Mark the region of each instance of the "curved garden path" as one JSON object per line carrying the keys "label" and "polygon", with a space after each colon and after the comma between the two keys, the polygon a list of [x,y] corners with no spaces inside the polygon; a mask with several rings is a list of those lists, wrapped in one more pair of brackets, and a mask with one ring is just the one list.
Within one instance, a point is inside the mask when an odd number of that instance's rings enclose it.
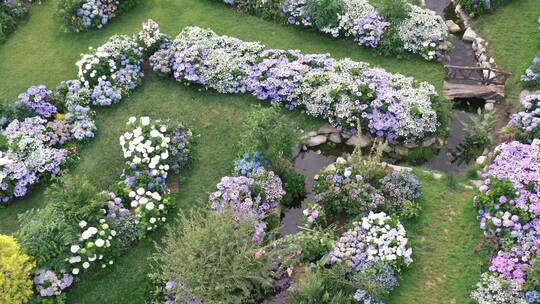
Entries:
{"label": "curved garden path", "polygon": [[[161,25],[162,31],[174,35],[188,24],[211,28],[221,33],[247,40],[260,40],[269,47],[301,49],[305,52],[328,52],[337,58],[348,57],[380,66],[392,72],[397,72],[433,83],[440,92],[443,72],[440,63],[428,63],[421,59],[401,60],[389,57],[381,57],[368,50],[354,46],[351,42],[331,39],[312,32],[275,24],[253,17],[241,17],[216,0],[147,0],[130,12],[120,17],[103,30],[79,34],[61,34],[53,17],[56,0],[50,0],[33,9],[27,22],[0,49],[0,101],[11,102],[30,85],[42,83],[52,87],[61,81],[77,77],[74,64],[88,47],[99,45],[114,33],[134,33],[145,19],[152,18]],[[207,193],[212,190],[219,178],[229,172],[231,164],[237,153],[236,145],[241,129],[240,120],[255,109],[250,106],[255,99],[248,96],[227,96],[183,86],[168,79],[160,79],[155,75],[150,75],[132,97],[111,108],[100,110],[97,120],[99,135],[81,151],[81,159],[71,171],[76,174],[87,175],[102,187],[114,180],[122,163],[120,147],[117,140],[128,117],[134,115],[147,115],[158,118],[180,117],[199,134],[198,160],[193,168],[180,176],[180,192],[175,198],[182,209],[206,204]],[[425,201],[423,213],[414,224],[406,223],[415,253],[413,266],[403,274],[400,287],[392,293],[389,303],[465,303],[470,286],[476,281],[481,270],[482,258],[473,252],[480,237],[470,200],[473,192],[458,188],[454,191],[445,177],[438,179],[418,169],[424,188]],[[149,240],[142,241],[107,270],[84,275],[80,284],[68,293],[68,303],[143,303],[144,289],[150,285],[145,275],[150,270],[147,258],[154,250],[152,240],[159,241],[160,230]],[[0,233],[12,233],[17,230],[16,215],[25,210],[38,207],[43,203],[43,186],[37,188],[33,194],[0,211]],[[299,113],[285,113],[305,129],[315,129],[321,122],[309,120]]]}

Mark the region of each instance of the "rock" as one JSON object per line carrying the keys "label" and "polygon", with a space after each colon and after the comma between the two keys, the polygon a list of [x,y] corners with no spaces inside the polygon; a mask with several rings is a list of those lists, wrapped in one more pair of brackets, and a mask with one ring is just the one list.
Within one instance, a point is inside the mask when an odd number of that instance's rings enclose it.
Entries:
{"label": "rock", "polygon": [[444,50],[450,50],[453,46],[451,42],[450,41],[446,41],[441,44],[441,48]]}
{"label": "rock", "polygon": [[432,172],[433,177],[438,180],[441,180],[443,176],[442,174],[438,173]]}
{"label": "rock", "polygon": [[462,38],[464,41],[473,42],[477,37],[477,35],[471,27],[467,28]]}
{"label": "rock", "polygon": [[331,133],[328,138],[331,142],[338,144],[342,142],[341,137],[339,133]]}
{"label": "rock", "polygon": [[395,148],[395,151],[398,156],[402,157],[407,156],[409,151],[406,147],[399,146]]}
{"label": "rock", "polygon": [[488,62],[493,65],[494,64],[496,63],[494,58],[489,58],[489,61]]}
{"label": "rock", "polygon": [[306,135],[309,137],[314,137],[318,135],[319,134],[315,131],[311,131]]}
{"label": "rock", "polygon": [[486,111],[490,111],[494,110],[494,103],[485,103],[484,108]]}
{"label": "rock", "polygon": [[342,138],[347,139],[351,138],[353,134],[351,133],[353,132],[347,131],[343,131],[341,134]]}
{"label": "rock", "polygon": [[393,171],[402,172],[412,172],[413,170],[412,168],[408,167],[400,166],[389,164],[388,163],[388,167],[392,169]]}
{"label": "rock", "polygon": [[393,152],[393,148],[389,145],[386,145],[383,150],[385,153],[389,153]]}
{"label": "rock", "polygon": [[409,149],[413,149],[418,147],[418,144],[414,143],[407,143],[403,145],[405,146],[403,147],[405,147]]}
{"label": "rock", "polygon": [[483,166],[485,165],[487,161],[487,157],[482,155],[483,156],[479,156],[476,160],[476,164]]}
{"label": "rock", "polygon": [[300,144],[297,144],[292,147],[292,152],[291,152],[293,159],[297,157],[300,154],[302,147]]}
{"label": "rock", "polygon": [[479,56],[478,61],[483,62],[488,62],[488,57],[484,54],[483,54]]}
{"label": "rock", "polygon": [[472,180],[471,183],[475,188],[478,188],[483,185],[483,181],[479,180]]}
{"label": "rock", "polygon": [[370,137],[365,135],[361,135],[359,138],[358,135],[353,135],[347,140],[346,144],[351,146],[355,146],[359,144],[361,148],[369,147],[371,144],[371,139]]}
{"label": "rock", "polygon": [[336,128],[331,126],[328,124],[326,124],[318,130],[318,133],[321,134],[326,134],[335,133],[339,132]]}
{"label": "rock", "polygon": [[436,142],[436,138],[434,137],[430,137],[432,138],[428,138],[423,141],[422,144],[423,147],[429,147],[435,144]]}
{"label": "rock", "polygon": [[326,143],[327,139],[328,138],[324,135],[316,135],[318,136],[314,136],[309,139],[308,144],[309,147],[312,147],[320,145]]}
{"label": "rock", "polygon": [[452,20],[446,20],[446,24],[449,29],[450,32],[453,33],[459,33],[461,30],[460,26],[457,24]]}
{"label": "rock", "polygon": [[478,45],[482,45],[483,44],[486,42],[483,38],[479,37],[478,36],[475,40],[475,41]]}

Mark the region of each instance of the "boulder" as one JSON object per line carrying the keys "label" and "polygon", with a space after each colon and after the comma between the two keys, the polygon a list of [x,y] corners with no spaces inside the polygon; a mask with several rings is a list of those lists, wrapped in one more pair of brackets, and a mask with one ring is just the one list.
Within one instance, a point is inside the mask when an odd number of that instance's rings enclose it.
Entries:
{"label": "boulder", "polygon": [[476,164],[481,165],[479,166],[483,166],[485,165],[487,161],[487,157],[482,155],[483,156],[479,156],[476,160]]}
{"label": "boulder", "polygon": [[322,144],[326,143],[327,139],[328,138],[324,135],[319,135],[311,137],[310,138],[308,142],[308,146],[311,147],[317,146]]}
{"label": "boulder", "polygon": [[339,132],[336,128],[331,126],[328,124],[326,124],[318,130],[318,134],[326,134],[335,133]]}
{"label": "boulder", "polygon": [[418,144],[414,143],[407,143],[403,145],[405,146],[403,147],[405,147],[409,149],[413,149],[418,147]]}
{"label": "boulder", "polygon": [[313,137],[318,135],[319,134],[315,131],[311,131],[306,135],[309,137]]}
{"label": "boulder", "polygon": [[461,30],[460,26],[457,24],[452,20],[446,20],[446,24],[449,29],[450,32],[453,33],[459,33]]}
{"label": "boulder", "polygon": [[347,140],[346,144],[351,146],[355,146],[359,144],[361,148],[369,147],[371,144],[371,139],[370,137],[365,135],[361,135],[360,137],[357,135],[353,135]]}
{"label": "boulder", "polygon": [[412,168],[408,167],[400,166],[389,164],[388,163],[388,167],[392,169],[393,171],[400,172],[412,172],[413,170]]}
{"label": "boulder", "polygon": [[339,133],[331,133],[328,138],[331,142],[338,144],[340,144],[342,142],[341,137]]}
{"label": "boulder", "polygon": [[293,159],[297,157],[300,153],[302,149],[302,146],[299,144],[297,144],[292,147],[291,152]]}
{"label": "boulder", "polygon": [[409,151],[410,150],[406,148],[401,146],[399,146],[395,148],[395,150],[396,154],[400,157],[404,157],[408,155]]}
{"label": "boulder", "polygon": [[343,131],[341,134],[342,138],[347,139],[351,138],[353,134],[351,133],[353,132],[347,131]]}
{"label": "boulder", "polygon": [[470,28],[470,27],[466,29],[465,33],[464,33],[462,38],[464,41],[473,42],[477,37],[477,35],[472,28]]}
{"label": "boulder", "polygon": [[437,139],[434,137],[429,137],[431,138],[427,138],[422,142],[422,146],[425,147],[429,147],[435,144]]}
{"label": "boulder", "polygon": [[486,102],[484,106],[484,108],[486,111],[490,111],[494,110],[494,103]]}

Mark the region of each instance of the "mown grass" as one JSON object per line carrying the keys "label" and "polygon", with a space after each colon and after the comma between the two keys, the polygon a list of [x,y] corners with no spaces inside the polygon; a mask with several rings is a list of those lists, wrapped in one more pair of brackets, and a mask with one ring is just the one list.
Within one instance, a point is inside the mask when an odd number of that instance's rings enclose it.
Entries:
{"label": "mown grass", "polygon": [[[33,9],[28,21],[0,48],[0,101],[11,102],[30,85],[43,83],[52,88],[61,81],[76,77],[75,62],[88,47],[100,45],[113,34],[136,32],[144,20],[151,18],[159,22],[164,32],[175,35],[185,26],[194,25],[211,28],[219,33],[234,36],[246,40],[258,40],[273,48],[295,48],[307,52],[327,52],[337,58],[350,57],[356,60],[366,61],[389,70],[431,82],[440,92],[443,75],[442,66],[438,63],[429,63],[419,58],[404,60],[380,56],[369,50],[360,48],[349,41],[332,39],[315,32],[271,23],[254,17],[239,15],[218,1],[208,0],[148,0],[115,21],[103,30],[77,34],[58,33],[58,25],[53,18],[56,1],[50,0]],[[170,80],[151,75],[140,89],[120,104],[100,111],[97,120],[99,135],[81,150],[81,160],[70,170],[75,174],[87,176],[104,189],[117,179],[122,162],[118,138],[128,117],[134,115],[148,115],[154,118],[168,118],[182,120],[188,124],[199,134],[198,159],[192,168],[180,175],[180,193],[174,198],[181,209],[205,205],[207,196],[221,176],[228,174],[237,152],[236,144],[242,131],[242,119],[254,110],[255,99],[249,96],[227,96],[180,85]],[[421,218],[415,223],[408,224],[415,253],[415,262],[410,269],[404,272],[400,287],[392,295],[389,303],[464,303],[470,286],[477,278],[481,259],[473,253],[473,248],[479,238],[479,234],[470,202],[470,193],[448,189],[445,183],[427,175],[421,175],[426,203]],[[160,230],[149,239],[140,242],[108,269],[85,274],[68,295],[68,303],[143,303],[144,291],[150,284],[146,276],[149,271],[148,257],[154,252],[153,241],[159,241]],[[42,206],[44,185],[36,187],[31,195],[0,211],[0,233],[14,233],[17,229],[16,215],[28,209]],[[307,119],[300,113],[283,113],[304,129],[314,128],[322,122]]]}
{"label": "mown grass", "polygon": [[540,3],[536,0],[522,0],[518,1],[513,1],[497,9],[493,14],[482,16],[474,21],[473,25],[478,31],[481,37],[485,38],[490,44],[490,48],[497,63],[502,70],[512,72],[513,76],[507,81],[507,100],[510,105],[517,105],[519,101],[519,94],[522,89],[519,79],[529,64],[532,59],[540,50],[540,33],[537,21],[540,15]]}

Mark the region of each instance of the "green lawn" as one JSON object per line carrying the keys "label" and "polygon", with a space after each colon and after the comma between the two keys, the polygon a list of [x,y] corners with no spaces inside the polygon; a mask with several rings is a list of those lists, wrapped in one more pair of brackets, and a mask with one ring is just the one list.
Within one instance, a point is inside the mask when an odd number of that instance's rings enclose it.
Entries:
{"label": "green lawn", "polygon": [[[103,30],[77,34],[65,34],[58,32],[58,25],[53,18],[56,0],[48,0],[43,5],[34,7],[27,22],[0,49],[0,101],[11,102],[30,85],[43,83],[51,87],[76,76],[76,68],[74,64],[88,47],[100,45],[112,34],[136,32],[144,20],[151,18],[159,22],[163,31],[175,36],[184,26],[195,25],[210,28],[221,34],[226,34],[246,40],[260,40],[269,47],[300,49],[305,52],[328,52],[337,58],[350,57],[356,60],[366,61],[389,70],[431,82],[440,92],[443,76],[442,64],[429,63],[420,58],[405,60],[379,56],[348,41],[332,39],[316,32],[270,23],[254,17],[240,16],[219,1],[205,0],[147,0],[133,10],[120,17]],[[241,122],[254,108],[249,105],[257,103],[252,96],[231,96],[218,94],[180,85],[170,79],[160,79],[152,74],[140,89],[120,104],[100,111],[97,120],[99,134],[81,152],[81,159],[73,169],[73,173],[87,176],[104,188],[119,177],[122,159],[118,138],[128,117],[134,115],[148,115],[154,118],[177,118],[187,123],[199,134],[198,159],[191,170],[184,172],[180,178],[180,192],[175,199],[181,209],[205,205],[207,196],[221,176],[228,174],[237,153],[236,144],[242,129]],[[470,286],[477,280],[482,259],[473,252],[473,248],[481,237],[470,202],[471,193],[449,190],[444,182],[422,175],[426,201],[422,215],[417,222],[408,224],[414,250],[415,263],[403,273],[402,285],[393,293],[390,303],[465,303]],[[143,303],[143,291],[149,284],[145,274],[149,271],[147,258],[154,252],[153,240],[159,241],[159,230],[152,238],[139,243],[107,270],[85,274],[68,295],[68,303]],[[43,204],[44,185],[36,187],[32,195],[17,201],[7,209],[0,209],[0,233],[11,234],[17,230],[16,214]],[[300,113],[283,113],[306,129],[314,128],[322,122],[307,119]]]}
{"label": "green lawn", "polygon": [[519,82],[520,77],[528,66],[530,62],[540,49],[540,33],[537,21],[540,16],[540,5],[538,0],[516,0],[496,10],[493,14],[482,16],[476,20],[473,25],[480,35],[488,41],[494,57],[500,68],[513,73],[507,84],[507,101],[511,104],[516,106],[519,101],[519,94],[522,88]]}

